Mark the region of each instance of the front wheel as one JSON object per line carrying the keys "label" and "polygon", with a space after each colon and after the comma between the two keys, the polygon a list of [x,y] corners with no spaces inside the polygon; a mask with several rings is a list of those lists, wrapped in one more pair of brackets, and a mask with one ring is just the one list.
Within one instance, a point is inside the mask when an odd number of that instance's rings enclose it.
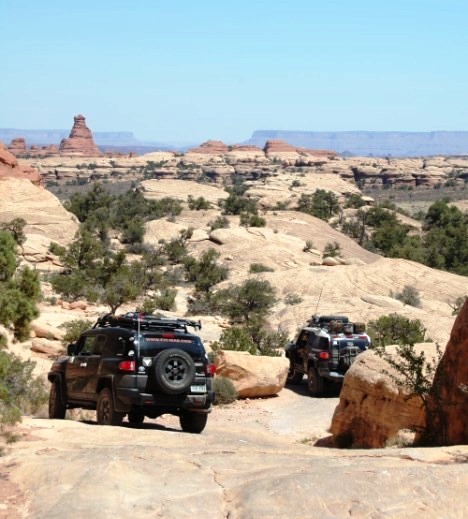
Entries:
{"label": "front wheel", "polygon": [[310,366],[308,373],[307,385],[308,391],[310,395],[315,397],[322,396],[324,392],[324,380],[319,374],[316,368]]}
{"label": "front wheel", "polygon": [[184,432],[195,433],[201,433],[204,429],[206,425],[207,421],[207,414],[201,413],[186,412],[180,415],[180,423],[181,427]]}
{"label": "front wheel", "polygon": [[66,412],[66,405],[62,402],[60,381],[56,380],[52,384],[50,389],[49,400],[49,419],[64,419]]}
{"label": "front wheel", "polygon": [[286,383],[291,384],[298,384],[302,381],[303,377],[303,373],[295,369],[294,364],[292,360],[290,360],[290,365],[287,376],[286,381]]}
{"label": "front wheel", "polygon": [[124,413],[116,411],[114,406],[113,397],[111,392],[109,388],[103,388],[99,394],[97,405],[97,420],[98,424],[103,425],[120,425],[123,419]]}

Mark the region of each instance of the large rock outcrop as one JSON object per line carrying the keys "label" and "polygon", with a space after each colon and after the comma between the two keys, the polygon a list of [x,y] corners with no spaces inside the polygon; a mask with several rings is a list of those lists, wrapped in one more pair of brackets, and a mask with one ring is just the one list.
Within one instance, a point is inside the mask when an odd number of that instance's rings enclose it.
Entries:
{"label": "large rock outcrop", "polygon": [[284,357],[255,356],[245,352],[221,350],[216,353],[214,361],[218,375],[228,378],[232,381],[240,398],[252,398],[270,396],[277,394],[282,390],[285,384],[290,362]]}
{"label": "large rock outcrop", "polygon": [[[399,377],[398,373],[390,367],[386,361],[380,357],[372,350],[360,354],[346,375],[340,395],[340,401],[334,413],[330,430],[336,443],[345,446],[352,446],[358,448],[376,448],[383,447],[388,441],[398,437],[403,430],[424,427],[426,423],[425,414],[421,400],[415,397],[409,397],[409,393],[396,384],[394,377]],[[423,350],[427,359],[435,356],[436,348],[434,344],[422,344],[416,346],[417,351]],[[395,353],[394,347],[387,347],[388,353]]]}
{"label": "large rock outcrop", "polygon": [[[41,185],[41,176],[35,168],[29,165],[19,165],[17,159],[11,152],[6,149],[4,145],[0,141],[0,180],[4,178],[27,179],[37,186]],[[2,193],[2,198],[5,198],[5,193]]]}
{"label": "large rock outcrop", "polygon": [[[468,300],[464,302],[454,324],[449,341],[436,373],[435,380],[440,392],[440,410],[435,402],[432,407],[436,417],[436,436],[440,443],[451,444],[468,444]],[[436,414],[440,411],[441,415]]]}
{"label": "large rock outcrop", "polygon": [[25,140],[24,138],[16,137],[18,138],[13,138],[11,142],[8,146],[8,151],[9,151],[16,156],[19,155],[24,155],[28,152],[27,151]]}
{"label": "large rock outcrop", "polygon": [[86,125],[85,118],[83,115],[79,114],[74,117],[74,124],[72,129],[68,138],[62,139],[59,149],[60,155],[79,155],[91,157],[94,156],[101,156],[102,154],[97,147],[94,142],[92,134],[90,130]]}

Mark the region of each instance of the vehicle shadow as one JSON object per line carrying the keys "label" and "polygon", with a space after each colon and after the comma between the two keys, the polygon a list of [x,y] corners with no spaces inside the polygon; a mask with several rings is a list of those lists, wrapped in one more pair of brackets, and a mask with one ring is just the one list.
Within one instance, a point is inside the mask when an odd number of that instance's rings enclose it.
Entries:
{"label": "vehicle shadow", "polygon": [[[180,428],[176,428],[158,423],[152,421],[150,422],[144,422],[141,424],[131,424],[125,421],[118,426],[130,429],[151,430],[169,431],[176,432],[184,432]],[[80,422],[89,425],[98,426],[99,424],[94,420],[80,420]]]}
{"label": "vehicle shadow", "polygon": [[[339,397],[341,390],[341,384],[331,382],[331,383],[326,384],[324,395],[317,397],[312,398],[335,398]],[[285,388],[299,395],[306,396],[310,398],[312,397],[308,392],[307,388],[306,379],[304,378],[300,383],[296,384],[286,384]]]}

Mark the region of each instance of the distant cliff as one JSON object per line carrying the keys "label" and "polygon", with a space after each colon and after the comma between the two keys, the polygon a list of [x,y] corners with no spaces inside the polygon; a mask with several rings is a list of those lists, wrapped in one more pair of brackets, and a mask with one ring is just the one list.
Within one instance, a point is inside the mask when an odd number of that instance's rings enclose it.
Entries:
{"label": "distant cliff", "polygon": [[396,157],[415,156],[448,155],[468,155],[468,131],[402,132],[396,131],[392,132],[350,131],[325,132],[292,131],[270,130],[260,130],[254,132],[252,136],[246,143],[252,145],[263,147],[267,140],[280,139],[290,144],[298,147],[333,150],[341,154],[350,154],[358,156],[392,156]]}

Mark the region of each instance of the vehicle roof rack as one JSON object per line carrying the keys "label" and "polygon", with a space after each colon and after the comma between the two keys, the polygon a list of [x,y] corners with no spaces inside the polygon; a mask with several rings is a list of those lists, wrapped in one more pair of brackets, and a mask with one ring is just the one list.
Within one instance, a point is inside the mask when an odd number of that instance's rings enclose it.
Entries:
{"label": "vehicle roof rack", "polygon": [[344,325],[349,323],[349,319],[347,316],[339,315],[322,315],[324,316],[313,315],[306,323],[310,326],[316,326],[321,328],[328,327],[329,323],[334,321],[340,323]]}
{"label": "vehicle roof rack", "polygon": [[144,314],[136,312],[130,312],[118,316],[111,314],[106,314],[98,318],[93,328],[102,327],[117,327],[133,329],[148,330],[167,330],[174,331],[178,330],[188,332],[187,328],[191,327],[195,329],[201,329],[201,322],[178,318],[171,318],[149,314]]}

